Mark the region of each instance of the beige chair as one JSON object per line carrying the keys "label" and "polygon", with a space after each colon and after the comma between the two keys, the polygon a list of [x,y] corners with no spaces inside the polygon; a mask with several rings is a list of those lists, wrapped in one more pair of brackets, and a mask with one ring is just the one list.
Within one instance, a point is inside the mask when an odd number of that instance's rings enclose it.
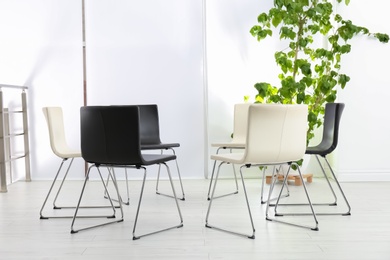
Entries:
{"label": "beige chair", "polygon": [[[234,112],[233,133],[232,138],[230,142],[222,143],[212,143],[211,146],[217,148],[216,154],[220,154],[219,153],[221,149],[226,149],[232,152],[235,150],[240,150],[245,149],[245,145],[247,130],[248,110],[251,103],[239,103],[234,105]],[[207,198],[210,200],[210,194],[212,186],[217,161],[215,160],[213,165],[212,174],[211,174],[209,186]],[[233,171],[235,180],[236,190],[234,192],[218,196],[214,198],[222,197],[238,193],[238,186],[237,177],[234,164],[232,164]],[[264,200],[264,180],[261,188],[261,204],[267,203],[267,200]],[[286,189],[286,193],[283,197],[289,197],[289,190],[287,185]],[[276,169],[279,175],[281,173],[280,169],[273,168],[274,174],[276,174]],[[263,167],[263,179],[265,179],[265,175],[266,167]],[[271,201],[277,198],[270,198]]]}
{"label": "beige chair", "polygon": [[[53,203],[53,209],[60,209],[65,207],[56,206],[56,202],[70,169],[74,159],[77,158],[81,158],[81,151],[79,150],[70,148],[67,143],[65,135],[63,116],[63,112],[61,107],[44,107],[43,111],[47,124],[49,135],[51,148],[54,154],[62,160],[58,170],[55,176],[51,186],[42,206],[40,212],[40,219],[46,219],[50,216],[43,216],[43,211],[48,200],[52,192],[59,175],[64,164],[69,158],[70,161],[60,185],[55,196]],[[65,217],[63,216],[51,216],[51,217]]]}
{"label": "beige chair", "polygon": [[[53,181],[46,197],[40,211],[40,219],[57,218],[75,218],[71,215],[52,214],[51,216],[44,215],[43,211],[56,183],[63,166],[68,159],[70,159],[70,163],[69,163],[63,178],[59,185],[59,186],[53,201],[53,209],[57,210],[62,209],[75,209],[77,206],[57,206],[56,203],[72,164],[75,158],[82,158],[81,150],[73,149],[68,146],[65,136],[64,122],[63,117],[63,112],[61,107],[44,107],[43,110],[46,120],[50,139],[50,143],[53,153],[57,156],[62,159],[62,161]],[[81,208],[113,208],[113,214],[94,216],[92,217],[111,218],[115,213],[115,208],[121,207],[117,205],[113,205],[111,197],[110,200],[110,205],[92,205],[78,206]],[[112,171],[111,173],[109,168],[109,175],[113,176]],[[79,216],[82,218],[91,216]],[[106,186],[104,191],[107,191]]]}
{"label": "beige chair", "polygon": [[[245,141],[245,148],[242,153],[218,154],[210,156],[212,160],[220,161],[214,183],[208,209],[206,216],[206,227],[244,236],[255,239],[255,229],[245,185],[243,173],[245,168],[265,166],[277,166],[285,164],[289,164],[290,166],[303,157],[306,149],[306,140],[307,118],[308,109],[306,105],[257,104],[253,104],[249,106],[247,135]],[[220,172],[222,165],[228,163],[240,165],[240,173],[252,230],[252,234],[248,235],[237,232],[224,229],[210,224],[209,219]],[[311,229],[318,230],[318,222],[313,207],[311,206],[312,214],[315,224]],[[309,204],[311,205],[310,198],[303,181],[303,185]],[[269,205],[268,199],[266,220],[272,220],[268,213]],[[275,180],[270,188],[269,198],[275,183]],[[298,170],[300,168],[296,163]],[[302,176],[299,170],[299,175]]]}
{"label": "beige chair", "polygon": [[[251,103],[239,103],[234,105],[233,129],[233,133],[232,138],[230,142],[212,143],[211,146],[217,148],[216,154],[220,154],[219,153],[221,149],[226,149],[231,152],[236,149],[245,149],[245,143],[247,127],[247,116],[249,107]],[[207,197],[210,201],[210,194],[214,177],[216,165],[216,161],[214,161],[212,172],[210,179],[209,187]],[[231,193],[219,196],[220,197],[238,193],[238,186],[237,177],[235,169],[234,164],[232,164],[233,171],[235,179],[236,191]]]}

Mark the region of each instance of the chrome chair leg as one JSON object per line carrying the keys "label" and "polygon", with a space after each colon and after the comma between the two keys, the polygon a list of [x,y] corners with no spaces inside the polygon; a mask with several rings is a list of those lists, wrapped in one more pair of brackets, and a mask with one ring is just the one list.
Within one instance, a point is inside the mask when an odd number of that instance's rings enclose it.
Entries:
{"label": "chrome chair leg", "polygon": [[[316,154],[316,158],[321,168],[325,178],[333,196],[334,200],[333,202],[325,203],[314,203],[311,205],[319,206],[317,205],[328,206],[336,206],[337,204],[337,197],[326,173],[324,169],[317,156]],[[281,206],[299,206],[308,205],[305,203],[296,204],[294,203],[289,203],[291,204],[285,203],[287,204],[278,204]],[[270,206],[275,206],[275,204],[270,204]],[[317,216],[321,214],[317,212]]]}
{"label": "chrome chair leg", "polygon": [[[71,216],[45,216],[43,215],[43,211],[47,202],[48,198],[49,198],[55,184],[63,166],[64,162],[68,160],[68,158],[64,158],[61,163],[59,168],[51,185],[47,195],[41,208],[40,213],[40,219],[57,218],[62,217],[60,218],[69,217]],[[53,203],[53,208],[55,209],[59,209],[62,207],[57,207],[55,204],[64,182],[68,174],[70,168],[73,162],[74,158],[72,158],[69,165],[68,166],[66,172],[58,190]]]}
{"label": "chrome chair leg", "polygon": [[[315,155],[317,161],[320,166],[321,169],[325,178],[330,189],[334,199],[334,202],[330,203],[325,203],[322,205],[336,206],[337,204],[337,197],[333,188],[325,171],[325,170],[322,165],[318,157],[318,155]],[[312,205],[316,205],[318,204],[314,204]],[[332,173],[333,175],[333,170]]]}
{"label": "chrome chair leg", "polygon": [[[261,204],[264,204],[268,202],[268,200],[271,201],[277,200],[278,197],[270,198],[269,198],[266,200],[263,199],[264,195],[264,185],[266,177],[265,178],[265,173],[266,167],[264,167],[263,170],[262,182],[261,193]],[[279,173],[280,169],[282,169],[282,166],[279,166],[279,170],[276,169],[276,166],[273,166],[273,170],[272,175],[276,175],[276,177]],[[287,184],[286,187],[286,194],[285,194],[281,197],[288,197],[290,196],[290,192]],[[274,205],[275,204],[270,204],[270,206]]]}
{"label": "chrome chair leg", "polygon": [[[340,184],[337,179],[334,172],[325,156],[324,159],[331,172],[333,178],[345,202],[348,209],[346,212],[316,212],[317,217],[318,216],[323,215],[338,215],[347,216],[351,215],[350,210],[351,212],[351,207],[342,189]],[[317,206],[336,206],[337,204],[337,197],[335,192],[331,184],[323,166],[322,165],[318,157],[318,155],[315,155],[317,161],[320,166],[322,173],[323,173],[329,187],[334,198],[334,202],[332,203],[312,203],[312,205]],[[285,203],[281,204],[280,202],[279,206],[302,206],[309,205],[306,203]],[[309,215],[312,213],[294,213],[294,215]],[[270,204],[270,206],[275,206],[275,204]],[[286,213],[283,215],[292,215]]]}
{"label": "chrome chair leg", "polygon": [[[63,180],[62,180],[59,188],[54,199],[53,204],[53,209],[59,209],[64,208],[60,206],[58,206],[56,204],[56,202],[60,193],[60,192],[62,189],[64,182],[68,175],[70,169],[73,162],[74,158],[72,158],[68,167],[64,176]],[[58,175],[57,175],[55,179],[57,179]],[[63,207],[65,208],[67,208],[67,207]],[[62,165],[61,166],[62,168]]]}
{"label": "chrome chair leg", "polygon": [[[50,216],[45,216],[43,215],[43,211],[52,191],[56,181],[58,178],[60,172],[64,163],[67,159],[63,159],[63,160],[55,177],[47,195],[41,208],[40,213],[40,219],[59,218],[73,218],[73,216],[72,215]],[[65,180],[66,180],[68,173],[74,158],[73,157],[68,167],[63,179],[57,192],[55,198],[53,202],[53,209],[57,210],[64,209],[74,209],[77,207],[75,206],[58,206],[57,207],[56,202],[61,191]],[[80,206],[80,208],[106,208],[110,206],[105,206],[101,205],[103,206]],[[119,208],[119,205],[114,207]]]}
{"label": "chrome chair leg", "polygon": [[146,178],[147,172],[145,167],[139,167],[144,170],[144,174],[140,195],[139,202],[137,208],[134,224],[133,230],[132,235],[133,233],[133,240],[137,240],[141,238],[142,237],[154,234],[173,229],[183,227],[183,219],[180,208],[178,203],[176,194],[174,186],[169,168],[166,163],[161,163],[164,164],[167,170],[168,175],[170,182],[173,194],[174,201],[175,201],[179,216],[180,220],[180,224],[178,225],[160,230],[145,234],[136,236],[135,231],[136,233],[136,228],[138,221],[141,204],[143,195]]}
{"label": "chrome chair leg", "polygon": [[208,220],[211,209],[212,204],[215,197],[214,197],[217,184],[221,166],[226,162],[221,162],[218,167],[217,173],[215,178],[211,196],[209,203],[208,210],[206,216],[206,222],[205,227],[237,235],[246,237],[251,239],[255,239],[255,229],[253,221],[252,214],[250,209],[248,197],[242,172],[242,167],[248,167],[244,165],[240,167],[240,174],[243,186],[243,189],[247,206],[248,211],[251,225],[252,229],[252,234],[249,235],[231,231],[211,225],[210,225]]}
{"label": "chrome chair leg", "polygon": [[[324,155],[324,158],[328,166],[335,181],[339,189],[339,190],[343,197],[348,209],[347,212],[343,213],[341,213],[341,215],[346,216],[351,215],[350,210],[351,212],[351,207],[339,182],[335,174],[328,161],[326,157]],[[322,166],[321,166],[324,173],[325,175],[325,172]],[[318,158],[317,159],[318,161]]]}
{"label": "chrome chair leg", "polygon": [[[121,198],[122,203],[125,205],[130,205],[130,196],[129,192],[128,179],[127,168],[124,168],[125,172],[125,181],[126,185],[127,201],[125,201]],[[110,178],[111,175],[109,173],[107,176],[106,186],[108,187]],[[108,199],[106,191],[104,194],[104,198]],[[113,201],[119,202],[119,200],[117,199],[112,198]],[[110,168],[107,167],[107,169],[110,173]],[[112,169],[113,171],[113,168]]]}
{"label": "chrome chair leg", "polygon": [[[232,165],[235,181],[236,187],[236,191],[226,194],[214,197],[214,199],[223,197],[235,194],[238,194],[238,183],[236,171],[233,163]],[[212,185],[214,178],[215,169],[216,165],[216,161],[214,161],[212,173],[210,179],[209,187],[207,197],[208,200],[210,200],[210,194]],[[220,149],[226,149],[222,147],[219,147],[216,152],[216,154],[218,154]],[[230,149],[230,153],[232,150],[233,149]]]}
{"label": "chrome chair leg", "polygon": [[[176,157],[175,164],[176,162],[176,167],[178,174],[179,181],[182,193],[182,197],[178,199],[185,201],[185,195],[183,186],[180,172],[177,160],[177,158]],[[158,168],[158,172],[156,186],[156,194],[162,195],[170,197],[172,197],[171,195],[167,195],[159,192],[159,181],[160,177],[161,165],[159,165]],[[176,155],[175,150],[172,148],[167,148],[169,149],[174,153],[172,154]],[[161,150],[161,154],[163,154],[163,150]]]}
{"label": "chrome chair leg", "polygon": [[[96,225],[86,227],[77,229],[74,229],[74,226],[76,218],[110,218],[108,219],[116,218],[115,214],[116,214],[115,206],[114,205],[109,192],[103,178],[101,173],[99,167],[95,165],[89,167],[81,192],[78,203],[75,210],[71,225],[71,234],[77,233],[80,231],[102,226],[114,223],[122,222],[124,219],[123,209],[116,178],[114,171],[110,172],[111,176],[117,195],[119,199],[119,205],[121,213],[121,218],[113,221],[106,222]],[[78,212],[81,207],[80,206],[87,182],[88,182],[89,177],[92,167],[96,167],[108,198],[110,203],[110,207],[114,213],[112,215],[84,216],[77,216]],[[90,208],[96,208],[91,206]]]}
{"label": "chrome chair leg", "polygon": [[[266,209],[266,220],[282,223],[299,227],[308,228],[312,230],[317,231],[319,230],[318,225],[318,221],[309,195],[300,170],[300,167],[296,164],[298,169],[298,173],[301,179],[302,183],[308,202],[308,204],[311,210],[311,214],[309,215],[312,215],[314,220],[314,226],[310,226],[279,220],[281,219],[271,218],[269,214],[270,202],[268,201]],[[275,217],[278,217],[286,215],[285,213],[282,214],[277,212],[277,208],[283,191],[283,189],[287,184],[288,175],[289,175],[291,167],[292,164],[290,164],[285,178],[284,179],[282,187],[279,193],[278,199],[277,199],[274,210],[275,212]],[[269,191],[269,196],[270,198],[274,188],[274,186],[276,181],[275,176],[272,176],[272,185]],[[287,214],[290,215],[299,215],[301,214],[297,214],[291,213],[293,214]]]}

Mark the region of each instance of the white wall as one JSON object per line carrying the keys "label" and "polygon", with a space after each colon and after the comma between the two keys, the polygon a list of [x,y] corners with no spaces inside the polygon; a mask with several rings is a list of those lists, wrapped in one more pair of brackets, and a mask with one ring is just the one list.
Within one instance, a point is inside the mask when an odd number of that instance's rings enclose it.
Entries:
{"label": "white wall", "polygon": [[176,150],[182,178],[201,178],[204,174],[203,162],[204,158],[204,109],[202,11],[202,0],[192,1],[173,0],[157,1],[149,0],[139,1],[117,0],[89,0],[86,7],[88,105],[128,104],[143,104],[156,103],[159,107],[161,138],[163,142],[178,142],[182,146]]}
{"label": "white wall", "polygon": [[[389,150],[390,142],[388,135],[390,131],[390,117],[388,106],[390,91],[390,82],[388,61],[390,57],[390,44],[383,44],[363,36],[352,41],[352,51],[343,62],[343,70],[352,77],[346,89],[340,92],[339,100],[346,103],[341,129],[340,144],[337,155],[338,168],[341,180],[364,180],[373,181],[390,180]],[[352,20],[357,24],[368,28],[373,32],[385,32],[390,35],[389,23],[390,18],[386,9],[387,2],[383,0],[375,0],[368,2],[352,1],[348,7],[339,10],[343,17]]]}
{"label": "white wall", "polygon": [[[204,176],[204,114],[202,12],[202,0],[192,1],[171,0],[161,1],[130,1],[86,0],[86,32],[88,105],[95,105],[155,103],[159,105],[160,123],[162,140],[168,142],[179,142],[182,146],[176,150],[183,178],[200,178]],[[72,147],[79,147],[79,109],[83,104],[82,22],[81,7],[81,0],[20,0],[10,1],[0,0],[0,80],[1,84],[25,85],[29,87],[28,91],[30,128],[32,179],[51,179],[61,161],[51,153],[44,117],[41,110],[43,106],[63,106],[68,141]],[[83,178],[84,163],[78,159],[71,173],[71,178]],[[23,178],[23,173],[17,173],[14,179]]]}
{"label": "white wall", "polygon": [[[208,103],[208,123],[209,133],[208,135],[209,143],[230,141],[233,130],[233,114],[234,104],[244,102],[244,96],[249,94],[253,103],[256,92],[253,86],[256,82],[263,81],[274,82],[273,75],[277,75],[275,70],[277,69],[273,56],[279,43],[271,39],[267,39],[261,46],[257,41],[249,32],[252,26],[256,24],[258,14],[265,11],[272,5],[271,1],[268,3],[256,0],[215,0],[206,2],[207,69]],[[230,166],[220,174],[231,178]],[[212,167],[213,162],[209,160],[209,175],[211,175]],[[214,154],[217,149],[209,147],[209,154]],[[259,175],[256,171],[255,175]]]}
{"label": "white wall", "polygon": [[[88,105],[159,103],[162,140],[182,143],[177,152],[183,178],[203,178],[205,163],[210,173],[211,163],[207,158],[214,150],[209,148],[209,142],[229,140],[232,128],[233,104],[243,101],[243,95],[255,95],[254,83],[261,81],[277,82],[277,70],[273,57],[274,51],[284,46],[270,38],[260,44],[248,32],[255,23],[258,15],[272,5],[272,1],[244,0],[198,0],[132,1],[86,0]],[[33,179],[46,179],[52,177],[60,161],[51,152],[45,123],[41,107],[58,105],[64,108],[69,144],[75,147],[79,147],[79,107],[83,105],[82,76],[81,0],[0,0],[0,84],[28,85],[32,175]],[[346,90],[340,93],[339,100],[346,103],[342,124],[340,144],[333,158],[342,180],[390,180],[390,166],[386,165],[388,157],[386,149],[390,144],[386,135],[389,131],[389,117],[384,105],[389,94],[385,63],[389,57],[390,46],[366,40],[362,37],[354,40],[353,52],[344,60],[343,67],[352,79]],[[338,10],[347,17],[375,31],[389,32],[386,27],[389,18],[385,12],[385,0],[373,0],[368,4],[353,0],[348,8]],[[71,177],[81,179],[84,168],[83,162],[77,161]],[[203,32],[207,41],[207,74],[204,73]],[[204,108],[207,109],[207,136],[204,123]]]}
{"label": "white wall", "polygon": [[[81,15],[81,5],[79,0],[33,0],[20,0],[10,1],[0,0],[0,80],[1,84],[24,85],[29,87],[27,93],[29,113],[32,179],[52,178],[59,165],[60,160],[51,153],[45,120],[42,111],[42,106],[63,106],[65,111],[65,119],[67,127],[68,141],[71,146],[79,147],[79,121],[78,116],[79,108],[82,104],[82,59],[80,19]],[[79,176],[78,172],[83,171],[83,162],[75,162],[76,169],[71,174]],[[24,177],[24,172],[15,172],[14,180]],[[7,90],[3,89],[4,95],[7,96]]]}

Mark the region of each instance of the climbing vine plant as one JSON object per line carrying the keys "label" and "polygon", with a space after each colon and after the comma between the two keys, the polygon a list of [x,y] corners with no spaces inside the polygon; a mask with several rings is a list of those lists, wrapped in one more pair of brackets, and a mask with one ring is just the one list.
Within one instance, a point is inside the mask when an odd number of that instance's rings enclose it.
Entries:
{"label": "climbing vine plant", "polygon": [[[340,72],[342,57],[351,51],[350,40],[356,36],[362,35],[376,39],[383,43],[388,43],[389,35],[382,33],[371,33],[367,28],[356,25],[351,20],[346,20],[334,11],[334,5],[339,4],[349,5],[350,0],[337,0],[334,4],[326,0],[274,0],[274,7],[258,16],[257,23],[250,29],[250,33],[260,42],[268,37],[272,37],[277,29],[279,38],[287,43],[286,49],[275,52],[274,57],[280,71],[279,77],[281,85],[275,86],[265,82],[259,82],[254,85],[257,91],[256,102],[261,103],[307,104],[309,108],[308,120],[309,124],[307,135],[307,142],[314,136],[314,129],[322,125],[325,102],[335,102],[338,88],[344,89],[350,80],[349,76]],[[322,46],[323,36],[328,40],[328,48],[315,46]],[[321,43],[315,42],[320,40]]]}

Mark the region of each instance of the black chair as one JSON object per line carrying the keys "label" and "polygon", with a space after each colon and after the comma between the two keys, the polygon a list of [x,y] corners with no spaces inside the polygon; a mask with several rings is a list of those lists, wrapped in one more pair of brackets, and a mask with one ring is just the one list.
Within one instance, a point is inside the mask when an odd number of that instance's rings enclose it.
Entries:
{"label": "black chair", "polygon": [[336,149],[338,143],[340,122],[343,111],[345,107],[345,103],[327,103],[325,107],[325,111],[324,120],[322,141],[318,145],[306,148],[306,154],[315,155],[316,159],[320,166],[326,180],[330,188],[335,199],[336,200],[328,205],[337,205],[337,198],[333,188],[323,167],[319,160],[319,156],[323,158],[329,168],[333,178],[343,197],[348,208],[347,212],[343,213],[334,213],[337,214],[346,215],[350,215],[351,208],[349,203],[334,172],[329,163],[326,156],[331,153]]}
{"label": "black chair", "polygon": [[[158,106],[155,104],[147,104],[145,105],[137,105],[140,110],[140,130],[141,146],[141,150],[160,150],[162,155],[164,150],[171,150],[174,155],[176,155],[174,148],[180,147],[180,143],[162,143],[160,137],[159,117],[158,110]],[[177,159],[175,159],[176,167],[178,174],[179,181],[182,193],[180,200],[185,200],[185,195],[180,172],[178,164]],[[156,194],[172,197],[171,195],[163,194],[159,191],[159,185],[161,166],[159,166],[158,171],[156,187]],[[127,185],[127,202],[123,203],[129,205],[129,189]],[[127,176],[127,170],[125,169],[126,184],[128,179]],[[107,182],[108,185],[108,179]]]}
{"label": "black chair", "polygon": [[[141,154],[140,121],[140,110],[138,106],[88,106],[81,108],[81,150],[84,160],[92,164],[89,168],[87,173],[86,178],[74,216],[71,227],[71,232],[75,233],[81,230],[91,228],[95,226],[74,230],[74,223],[78,213],[78,208],[82,199],[86,183],[92,168],[96,167],[100,175],[100,167],[107,167],[113,169],[109,173],[115,187],[120,205],[123,204],[119,195],[114,169],[117,168],[123,168],[144,169],[144,174],[140,196],[135,218],[133,232],[133,238],[134,240],[144,236],[183,226],[183,220],[179,205],[176,198],[176,194],[169,169],[166,162],[177,159],[175,155],[145,154]],[[145,183],[147,173],[146,166],[157,165],[166,165],[166,167],[176,205],[181,223],[172,227],[157,231],[140,236],[136,236],[135,234]]]}
{"label": "black chair", "polygon": [[[337,206],[337,198],[336,194],[326,173],[324,168],[321,163],[319,157],[322,157],[326,163],[335,182],[345,202],[347,207],[347,211],[342,213],[328,213],[316,212],[317,215],[351,215],[351,207],[339,182],[326,156],[333,152],[336,148],[338,143],[340,122],[343,111],[345,107],[345,103],[327,103],[325,106],[324,121],[323,130],[323,134],[321,142],[315,146],[307,147],[305,154],[311,155],[315,156],[318,163],[330,189],[334,198],[334,201],[329,203],[313,203],[313,205]],[[290,204],[278,204],[281,205],[292,205]],[[279,214],[282,215],[289,215],[287,214]]]}
{"label": "black chair", "polygon": [[[140,109],[140,130],[141,146],[141,150],[161,150],[162,155],[164,150],[171,150],[174,155],[176,155],[174,148],[180,147],[180,143],[165,143],[161,142],[160,133],[158,107],[156,104],[148,104],[144,105],[137,105]],[[181,200],[185,200],[185,195],[180,172],[178,164],[176,158],[175,161],[182,194]],[[166,195],[159,192],[159,183],[161,166],[159,166],[156,188],[156,194]]]}

